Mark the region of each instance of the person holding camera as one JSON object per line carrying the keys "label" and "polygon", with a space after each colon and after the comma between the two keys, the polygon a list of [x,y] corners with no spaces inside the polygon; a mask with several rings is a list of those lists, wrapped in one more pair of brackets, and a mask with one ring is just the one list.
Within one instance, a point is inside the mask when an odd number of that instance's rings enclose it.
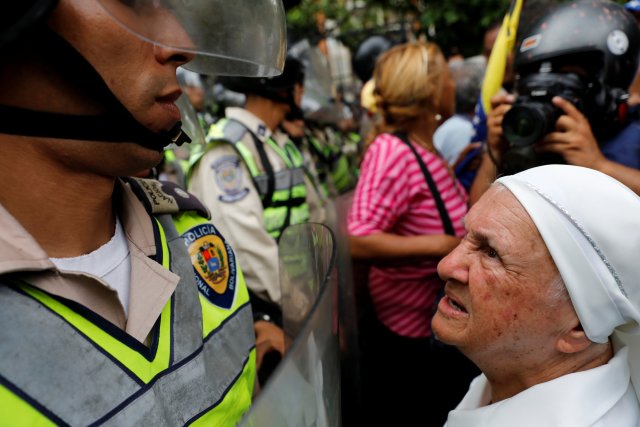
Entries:
{"label": "person holding camera", "polygon": [[475,202],[498,175],[508,175],[536,166],[553,163],[564,163],[591,168],[612,176],[640,194],[640,125],[628,112],[628,88],[635,76],[640,46],[640,32],[634,18],[620,5],[606,1],[583,1],[575,4],[561,6],[544,16],[521,37],[515,59],[517,96],[509,94],[499,94],[492,98],[492,109],[487,118],[488,135],[481,165],[470,192],[470,203]]}

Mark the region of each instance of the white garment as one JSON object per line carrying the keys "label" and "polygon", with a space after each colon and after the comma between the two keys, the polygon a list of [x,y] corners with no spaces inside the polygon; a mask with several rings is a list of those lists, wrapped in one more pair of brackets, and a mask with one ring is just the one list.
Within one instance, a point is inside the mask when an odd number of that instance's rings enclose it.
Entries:
{"label": "white garment", "polygon": [[126,237],[120,220],[116,217],[116,223],[114,236],[108,242],[91,253],[77,257],[65,258],[50,258],[59,270],[64,271],[82,272],[90,274],[101,279],[108,284],[110,288],[115,290],[124,309],[125,314],[128,318],[129,294],[131,282],[131,261]]}
{"label": "white garment", "polygon": [[491,393],[489,383],[484,375],[477,376],[471,384],[468,392],[456,409],[450,412],[445,427],[640,427],[640,407],[631,384],[627,358],[629,349],[622,347],[607,364],[586,371],[570,374],[532,387],[508,399],[488,405]]}
{"label": "white garment", "polygon": [[434,145],[438,151],[447,161],[450,165],[454,165],[460,154],[463,149],[468,146],[475,132],[471,119],[463,115],[456,114],[448,119],[437,128],[434,134],[433,139]]}

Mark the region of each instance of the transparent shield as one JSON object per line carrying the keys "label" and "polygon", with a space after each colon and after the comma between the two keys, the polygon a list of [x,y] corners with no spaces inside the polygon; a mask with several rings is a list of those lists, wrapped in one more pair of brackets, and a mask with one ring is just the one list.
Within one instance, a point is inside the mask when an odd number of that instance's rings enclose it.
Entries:
{"label": "transparent shield", "polygon": [[137,36],[152,43],[169,48],[195,53],[197,57],[183,67],[204,74],[254,76],[268,76],[280,74],[284,65],[286,50],[286,25],[284,9],[281,0],[237,0],[232,2],[221,0],[97,0],[117,22]]}
{"label": "transparent shield", "polygon": [[341,400],[343,425],[357,425],[361,420],[361,414],[365,410],[362,392],[362,362],[360,346],[360,332],[359,325],[364,311],[363,302],[367,300],[363,297],[363,293],[368,291],[362,265],[353,263],[351,256],[348,239],[347,218],[349,210],[352,204],[353,189],[336,197],[335,203],[337,214],[336,236],[337,258],[336,262],[339,273],[339,301],[341,380],[342,399]]}
{"label": "transparent shield", "polygon": [[183,93],[176,102],[181,114],[182,127],[183,129],[191,139],[191,145],[205,145],[205,138],[204,131],[201,126],[196,112],[187,95]]}
{"label": "transparent shield", "polygon": [[288,227],[283,233],[279,242],[283,313],[283,323],[288,342],[286,354],[256,399],[240,425],[256,427],[263,426],[307,426],[341,426],[341,396],[338,323],[336,252],[334,238],[330,229],[320,224],[300,224]]}

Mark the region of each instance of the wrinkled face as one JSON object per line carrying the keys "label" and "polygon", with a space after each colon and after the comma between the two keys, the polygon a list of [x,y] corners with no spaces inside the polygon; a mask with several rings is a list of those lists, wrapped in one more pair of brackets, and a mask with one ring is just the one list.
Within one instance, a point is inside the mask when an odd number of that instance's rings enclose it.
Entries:
{"label": "wrinkled face", "polygon": [[492,187],[472,208],[465,219],[467,234],[459,246],[438,264],[438,273],[446,282],[446,295],[441,301],[432,325],[434,331],[442,341],[459,347],[466,355],[480,366],[490,363],[517,363],[532,362],[552,350],[559,334],[573,326],[577,318],[568,299],[559,299],[550,295],[551,284],[558,278],[558,271],[542,239],[529,216],[513,195],[506,188]]}

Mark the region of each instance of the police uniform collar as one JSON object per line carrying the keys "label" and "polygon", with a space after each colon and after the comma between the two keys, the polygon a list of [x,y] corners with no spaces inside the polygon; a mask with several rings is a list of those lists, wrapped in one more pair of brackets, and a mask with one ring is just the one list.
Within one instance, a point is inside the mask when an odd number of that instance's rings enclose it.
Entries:
{"label": "police uniform collar", "polygon": [[225,109],[225,114],[227,118],[235,120],[241,123],[246,127],[263,142],[264,142],[272,136],[272,132],[271,131],[262,120],[252,113],[245,109],[236,107],[230,107]]}

